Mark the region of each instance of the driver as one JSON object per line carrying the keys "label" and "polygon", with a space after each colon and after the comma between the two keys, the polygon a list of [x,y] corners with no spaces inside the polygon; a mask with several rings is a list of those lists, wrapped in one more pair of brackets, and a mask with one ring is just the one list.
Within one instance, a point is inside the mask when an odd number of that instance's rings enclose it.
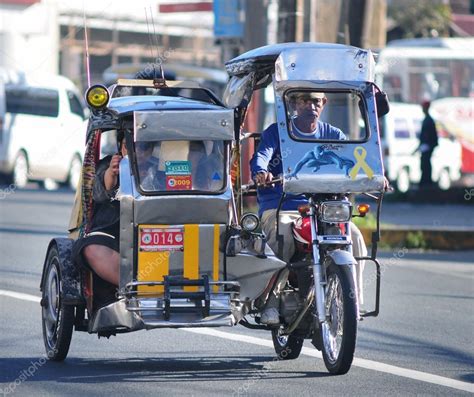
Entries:
{"label": "driver", "polygon": [[[295,211],[295,213],[280,214],[279,234],[283,237],[280,253],[276,234],[277,226],[277,209],[283,192],[281,184],[267,185],[275,176],[281,176],[283,172],[279,138],[277,124],[273,123],[261,135],[261,140],[256,152],[250,161],[250,165],[253,179],[258,185],[267,184],[257,189],[257,197],[262,228],[266,236],[268,245],[279,258],[286,262],[290,261],[295,252],[295,246],[291,228],[292,222],[300,216],[296,211],[298,206],[307,204],[307,200],[301,195],[293,196],[287,195],[280,209],[284,211]],[[300,138],[345,140],[346,136],[340,129],[319,120],[327,100],[323,92],[293,92],[289,97],[289,103],[295,110],[295,114],[291,118],[290,131],[292,135]],[[278,310],[280,293],[284,287],[288,278],[289,270],[282,269],[274,283],[273,291],[268,298],[261,316],[261,324],[276,325],[280,323]],[[366,256],[367,250],[360,230],[351,222],[350,231],[353,244],[353,253],[355,257]],[[359,265],[362,271],[363,262]]]}

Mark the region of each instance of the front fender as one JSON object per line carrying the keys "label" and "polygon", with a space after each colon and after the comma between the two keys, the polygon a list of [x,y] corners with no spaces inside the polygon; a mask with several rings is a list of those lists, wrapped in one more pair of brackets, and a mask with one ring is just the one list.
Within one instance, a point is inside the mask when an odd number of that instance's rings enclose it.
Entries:
{"label": "front fender", "polygon": [[355,259],[352,254],[346,251],[339,249],[335,250],[326,252],[328,256],[333,260],[336,265],[356,265],[357,263]]}
{"label": "front fender", "polygon": [[53,246],[56,246],[59,256],[59,262],[62,285],[62,301],[67,305],[84,305],[85,301],[82,295],[81,288],[81,277],[79,269],[73,261],[71,256],[73,241],[72,239],[64,238],[55,238],[50,241],[43,266],[40,288],[41,292],[43,289],[44,279],[46,275],[48,253]]}

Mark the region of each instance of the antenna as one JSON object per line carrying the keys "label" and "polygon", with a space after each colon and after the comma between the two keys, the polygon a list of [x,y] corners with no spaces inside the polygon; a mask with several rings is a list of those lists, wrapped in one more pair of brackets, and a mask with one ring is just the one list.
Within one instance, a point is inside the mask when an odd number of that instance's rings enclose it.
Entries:
{"label": "antenna", "polygon": [[85,1],[83,1],[83,13],[84,29],[85,49],[85,60],[87,79],[88,87],[89,89],[91,85],[90,72],[90,60],[89,56],[88,39],[85,8]]}
{"label": "antenna", "polygon": [[[156,42],[156,56],[155,60],[158,61],[152,63],[153,75],[153,83],[156,88],[161,87],[166,87],[166,81],[164,77],[164,73],[161,60],[158,55],[158,40],[156,34],[155,25],[152,10],[150,6],[150,17],[153,27],[154,34]],[[153,39],[151,34],[149,25],[147,9],[145,7],[145,12],[150,43],[150,50],[153,58],[153,45],[154,47]],[[160,68],[159,75],[157,75],[156,64],[158,64]]]}

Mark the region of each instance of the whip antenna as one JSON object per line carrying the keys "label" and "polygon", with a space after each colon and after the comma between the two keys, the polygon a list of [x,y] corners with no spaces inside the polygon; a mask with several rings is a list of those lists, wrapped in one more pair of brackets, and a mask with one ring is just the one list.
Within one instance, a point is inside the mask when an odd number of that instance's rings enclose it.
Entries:
{"label": "whip antenna", "polygon": [[83,2],[83,15],[84,29],[85,49],[85,62],[87,79],[88,89],[91,85],[90,72],[90,61],[89,56],[88,39],[85,8],[85,2]]}

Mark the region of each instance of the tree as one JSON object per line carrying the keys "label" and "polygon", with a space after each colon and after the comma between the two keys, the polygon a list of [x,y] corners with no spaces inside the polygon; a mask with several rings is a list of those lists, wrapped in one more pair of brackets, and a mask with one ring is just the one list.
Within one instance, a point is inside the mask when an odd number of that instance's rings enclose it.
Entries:
{"label": "tree", "polygon": [[423,0],[399,0],[392,2],[388,9],[388,15],[395,23],[402,32],[402,38],[415,38],[426,37],[449,36],[449,27],[451,19],[451,7],[443,1]]}

